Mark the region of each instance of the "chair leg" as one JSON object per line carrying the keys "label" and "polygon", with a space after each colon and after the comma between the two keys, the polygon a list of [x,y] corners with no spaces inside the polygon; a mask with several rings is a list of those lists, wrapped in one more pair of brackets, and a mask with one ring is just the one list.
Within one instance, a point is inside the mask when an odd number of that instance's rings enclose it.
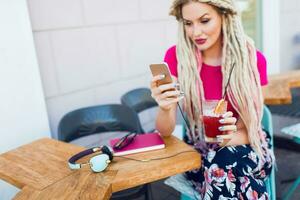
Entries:
{"label": "chair leg", "polygon": [[283,200],[288,200],[294,192],[300,183],[300,175],[297,179],[292,185],[289,189],[285,195],[284,193]]}
{"label": "chair leg", "polygon": [[145,200],[152,200],[152,194],[151,185],[149,182],[146,187],[145,198]]}

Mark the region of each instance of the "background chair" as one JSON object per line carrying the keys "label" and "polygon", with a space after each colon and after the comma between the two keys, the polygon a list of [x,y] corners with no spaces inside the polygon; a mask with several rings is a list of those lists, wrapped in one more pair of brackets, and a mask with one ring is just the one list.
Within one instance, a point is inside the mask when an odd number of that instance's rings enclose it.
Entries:
{"label": "background chair", "polygon": [[[88,107],[75,110],[66,114],[60,121],[58,127],[58,139],[67,142],[86,136],[99,133],[112,132],[140,132],[141,130],[138,117],[131,109],[123,105],[113,104],[107,104],[109,105],[104,105]],[[101,138],[101,134],[99,137]]]}
{"label": "background chair", "polygon": [[[85,138],[91,135],[97,134],[97,142],[95,143],[94,139],[84,142],[87,144],[81,145],[88,147],[97,146],[109,143],[107,142],[114,137],[120,137],[124,135],[129,132],[134,132],[141,133],[141,129],[138,117],[134,111],[128,107],[123,105],[113,104],[109,104],[78,109],[66,114],[59,123],[58,130],[58,139],[66,142],[70,142],[79,139]],[[145,199],[150,199],[150,194],[148,189],[150,189],[148,184],[112,194],[112,200],[117,200],[130,199],[145,195]],[[117,133],[113,137],[109,137],[113,132]],[[123,135],[117,135],[123,132]],[[106,137],[102,137],[103,134]]]}
{"label": "background chair", "polygon": [[[173,183],[169,182],[171,186],[175,188],[175,189],[180,188],[184,188],[189,191],[186,191],[182,192],[181,196],[181,200],[190,200],[195,199],[195,197],[196,195],[192,186],[188,184],[184,183],[184,181],[177,179],[182,179],[182,176],[178,176],[178,178],[175,177],[176,180],[172,181]],[[272,148],[273,150],[273,129],[272,118],[271,114],[269,110],[266,106],[264,106],[262,124],[263,128],[268,132],[271,138],[271,142]],[[266,183],[267,190],[270,196],[270,199],[272,200],[276,200],[275,178],[274,170],[275,170],[273,166],[273,168],[269,178],[267,179],[265,183]],[[190,196],[189,196],[186,194],[194,194]]]}
{"label": "background chair", "polygon": [[[138,88],[130,91],[121,96],[121,103],[131,108],[132,109],[138,114],[143,133],[149,132],[153,132],[155,130],[155,126],[154,124],[155,122],[156,110],[150,109],[158,106],[158,105],[155,100],[151,97],[151,92],[149,88]],[[142,112],[144,111],[150,111],[148,112]]]}
{"label": "background chair", "polygon": [[[264,106],[262,122],[262,125],[264,129],[265,130],[270,134],[271,140],[272,150],[274,150],[274,146],[273,137],[274,134],[273,129],[272,116],[270,110],[265,106]],[[268,193],[269,193],[270,197],[271,200],[276,200],[276,196],[275,179],[275,168],[273,165],[273,168],[271,172],[270,177],[265,181]]]}

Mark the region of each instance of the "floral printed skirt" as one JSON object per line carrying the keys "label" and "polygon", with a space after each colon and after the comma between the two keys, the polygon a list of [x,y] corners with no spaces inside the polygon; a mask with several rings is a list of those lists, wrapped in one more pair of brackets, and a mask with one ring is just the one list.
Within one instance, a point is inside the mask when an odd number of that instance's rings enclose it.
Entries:
{"label": "floral printed skirt", "polygon": [[203,200],[245,200],[247,199],[252,200],[261,199],[259,200],[269,199],[264,181],[271,172],[272,168],[272,156],[267,153],[263,162],[261,162],[259,158],[250,145],[245,145],[224,147],[220,147],[215,145],[202,142],[203,143],[194,145],[197,150],[202,154],[202,165],[200,169],[187,172],[186,175],[188,180],[190,180],[195,188],[200,194]]}

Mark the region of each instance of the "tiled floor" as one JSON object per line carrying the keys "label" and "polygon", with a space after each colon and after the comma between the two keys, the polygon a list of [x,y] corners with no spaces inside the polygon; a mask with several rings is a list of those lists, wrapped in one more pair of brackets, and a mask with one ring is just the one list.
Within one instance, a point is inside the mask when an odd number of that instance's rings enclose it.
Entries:
{"label": "tiled floor", "polygon": [[[294,143],[290,143],[291,139],[281,134],[280,130],[283,126],[288,125],[294,123],[300,122],[300,119],[292,119],[284,117],[273,115],[274,128],[275,136],[275,155],[277,160],[276,181],[276,191],[277,199],[281,199],[282,196],[287,190],[291,185],[293,180],[300,175],[300,145],[295,145]],[[158,181],[151,184],[152,200],[180,200],[180,193],[164,184],[163,181]],[[300,185],[297,190],[289,200],[300,200]],[[145,198],[138,198],[138,200],[142,200]],[[293,149],[298,149],[298,151],[294,151]],[[290,147],[290,150],[285,149]]]}

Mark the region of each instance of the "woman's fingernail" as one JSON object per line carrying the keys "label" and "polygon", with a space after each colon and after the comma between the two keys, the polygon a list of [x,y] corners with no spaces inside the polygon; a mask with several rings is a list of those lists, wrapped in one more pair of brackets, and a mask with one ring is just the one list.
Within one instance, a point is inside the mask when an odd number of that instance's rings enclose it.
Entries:
{"label": "woman's fingernail", "polygon": [[165,77],[164,73],[163,75],[162,73],[160,76],[161,79],[164,79]]}
{"label": "woman's fingernail", "polygon": [[220,119],[219,121],[220,123],[224,123],[226,121],[224,119]]}
{"label": "woman's fingernail", "polygon": [[174,86],[176,90],[180,90],[180,85],[177,83],[175,83]]}
{"label": "woman's fingernail", "polygon": [[222,126],[218,128],[220,131],[224,131],[226,129]]}

